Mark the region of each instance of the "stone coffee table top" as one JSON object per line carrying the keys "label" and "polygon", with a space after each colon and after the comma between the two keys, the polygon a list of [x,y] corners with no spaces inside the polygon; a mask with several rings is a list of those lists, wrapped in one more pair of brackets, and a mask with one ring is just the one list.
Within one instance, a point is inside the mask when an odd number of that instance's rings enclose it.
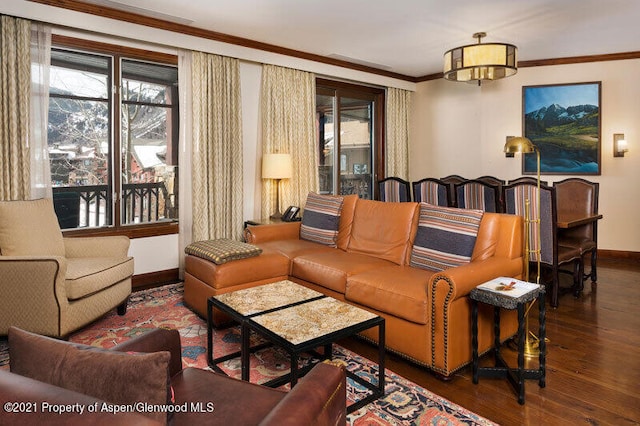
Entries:
{"label": "stone coffee table top", "polygon": [[332,298],[326,297],[311,302],[256,316],[252,318],[253,321],[293,344],[296,345],[336,332],[377,317],[375,314]]}
{"label": "stone coffee table top", "polygon": [[230,307],[243,316],[252,316],[258,313],[265,312],[270,310],[316,298],[325,296],[321,293],[307,288],[287,280],[277,282],[273,283],[236,291],[215,296],[214,298]]}

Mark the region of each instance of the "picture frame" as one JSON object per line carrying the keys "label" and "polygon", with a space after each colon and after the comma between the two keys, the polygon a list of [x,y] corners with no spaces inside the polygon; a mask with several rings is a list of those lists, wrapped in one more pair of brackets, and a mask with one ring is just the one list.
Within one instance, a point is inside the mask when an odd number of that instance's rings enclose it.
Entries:
{"label": "picture frame", "polygon": [[[540,153],[540,173],[558,175],[601,175],[601,82],[594,82],[523,86],[523,135],[532,141]],[[537,161],[535,152],[522,155],[522,174],[537,174]]]}

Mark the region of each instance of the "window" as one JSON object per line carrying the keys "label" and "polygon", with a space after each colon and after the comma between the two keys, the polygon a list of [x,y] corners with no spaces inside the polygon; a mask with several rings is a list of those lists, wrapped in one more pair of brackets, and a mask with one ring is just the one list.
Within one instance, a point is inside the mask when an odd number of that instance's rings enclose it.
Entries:
{"label": "window", "polygon": [[358,194],[360,198],[374,199],[376,178],[383,175],[384,161],[383,114],[384,90],[323,80],[318,80],[316,86],[316,112],[319,140],[319,172],[320,192],[326,194]]}
{"label": "window", "polygon": [[62,229],[89,229],[104,228],[124,230],[136,225],[164,224],[178,221],[178,188],[177,181],[178,149],[178,78],[176,65],[158,63],[113,53],[54,47],[51,54],[51,72],[48,139],[54,202]]}

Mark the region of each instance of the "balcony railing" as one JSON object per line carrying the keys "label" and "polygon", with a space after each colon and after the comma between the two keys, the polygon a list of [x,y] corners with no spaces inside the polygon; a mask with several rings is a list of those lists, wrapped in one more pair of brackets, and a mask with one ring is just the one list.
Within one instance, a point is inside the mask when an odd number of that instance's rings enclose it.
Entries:
{"label": "balcony railing", "polygon": [[[55,209],[62,229],[90,227],[97,227],[112,224],[111,194],[107,185],[93,185],[91,186],[76,186],[56,187],[52,188]],[[167,191],[164,182],[150,182],[147,183],[123,184],[122,203],[123,207],[122,218],[122,224],[129,224],[151,222],[167,219],[177,218],[175,202]]]}

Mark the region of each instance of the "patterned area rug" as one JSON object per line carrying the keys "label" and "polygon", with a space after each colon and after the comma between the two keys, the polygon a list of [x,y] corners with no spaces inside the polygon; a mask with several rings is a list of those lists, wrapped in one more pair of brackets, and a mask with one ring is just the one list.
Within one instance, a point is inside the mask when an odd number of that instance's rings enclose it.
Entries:
{"label": "patterned area rug", "polygon": [[[70,341],[108,348],[156,327],[178,329],[181,336],[183,365],[207,369],[206,352],[206,322],[184,306],[181,283],[138,292],[132,294],[126,316],[119,317],[114,311],[84,329],[70,336]],[[384,397],[350,414],[347,419],[349,425],[493,425],[494,423],[441,397],[386,369],[386,391]],[[283,352],[273,348],[268,348],[251,355],[251,381],[261,383],[288,372],[288,356]],[[370,381],[377,377],[377,366],[368,360],[335,344],[332,358],[343,361],[348,369]],[[238,350],[240,338],[237,326],[217,331],[213,341],[214,353],[216,357]],[[367,390],[349,379],[347,389],[348,403],[359,400]],[[239,358],[219,364],[221,368],[232,377],[240,377]],[[8,364],[7,341],[5,337],[0,342],[0,366]],[[253,343],[259,343],[252,335]]]}

